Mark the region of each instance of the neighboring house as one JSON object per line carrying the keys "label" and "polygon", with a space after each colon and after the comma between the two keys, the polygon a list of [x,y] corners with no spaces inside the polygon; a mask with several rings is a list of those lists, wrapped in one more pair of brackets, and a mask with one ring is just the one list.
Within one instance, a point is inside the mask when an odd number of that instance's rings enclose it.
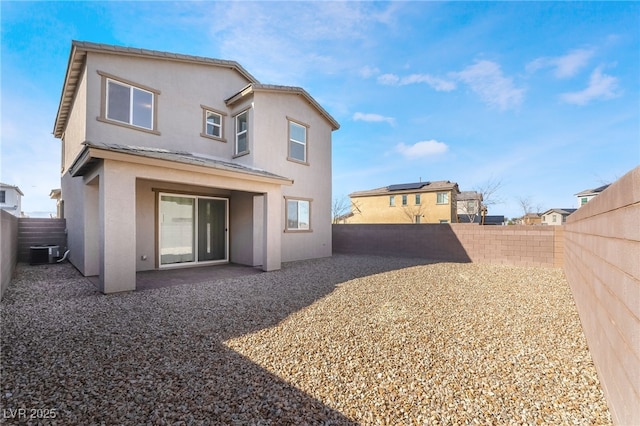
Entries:
{"label": "neighboring house", "polygon": [[541,223],[541,217],[540,213],[527,213],[522,217],[517,220],[517,224],[524,225],[540,225]]}
{"label": "neighboring house", "polygon": [[163,52],[73,41],[53,135],[62,140],[61,200],[67,222],[69,259],[85,276],[98,276],[102,291],[106,293],[136,289],[136,271],[217,264],[230,262],[261,267],[265,271],[280,269],[281,262],[331,256],[331,133],[340,126],[303,88],[261,84],[237,62]]}
{"label": "neighboring house", "polygon": [[346,220],[347,223],[446,223],[457,222],[456,207],[457,196],[459,192],[457,183],[446,181],[434,181],[392,185],[385,187],[364,191],[360,191],[349,194],[352,204],[352,211],[353,215]]}
{"label": "neighboring house", "polygon": [[17,217],[22,217],[21,199],[24,195],[20,189],[16,186],[0,183],[0,208],[8,212]]}
{"label": "neighboring house", "polygon": [[61,189],[57,188],[58,189],[52,189],[50,193],[50,198],[56,201],[56,218],[63,218],[64,216],[64,203],[62,202],[61,193]]}
{"label": "neighboring house", "polygon": [[548,210],[542,214],[541,219],[541,225],[551,225],[553,226],[562,225],[565,223],[568,216],[578,209],[568,208],[561,209],[559,208],[554,208]]}
{"label": "neighboring house", "polygon": [[480,223],[481,221],[483,195],[475,191],[461,191],[457,197],[457,209],[458,221],[462,223]]}
{"label": "neighboring house", "polygon": [[603,191],[609,187],[609,184],[607,184],[594,189],[588,189],[575,194],[577,198],[577,207],[579,208],[584,205],[589,201],[599,195]]}

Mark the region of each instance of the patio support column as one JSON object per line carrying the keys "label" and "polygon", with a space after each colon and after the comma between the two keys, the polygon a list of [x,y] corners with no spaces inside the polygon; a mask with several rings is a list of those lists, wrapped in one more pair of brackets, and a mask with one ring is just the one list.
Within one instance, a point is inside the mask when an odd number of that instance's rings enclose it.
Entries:
{"label": "patio support column", "polygon": [[136,286],[136,221],[135,176],[119,162],[104,159],[102,179],[99,186],[100,220],[100,276],[103,292],[108,293],[135,290]]}
{"label": "patio support column", "polygon": [[263,232],[263,248],[262,257],[263,255],[262,270],[267,271],[279,270],[281,267],[281,257],[282,251],[281,247],[282,233],[282,195],[280,186],[264,194],[263,215],[264,221]]}

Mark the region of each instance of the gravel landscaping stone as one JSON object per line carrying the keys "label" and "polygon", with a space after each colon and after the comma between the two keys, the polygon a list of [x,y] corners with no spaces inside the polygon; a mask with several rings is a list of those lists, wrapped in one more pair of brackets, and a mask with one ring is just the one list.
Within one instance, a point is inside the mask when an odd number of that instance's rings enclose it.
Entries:
{"label": "gravel landscaping stone", "polygon": [[559,269],[475,264],[429,263],[421,260],[386,257],[338,255],[330,258],[284,264],[280,271],[137,292],[103,296],[69,264],[31,266],[21,264],[0,305],[2,422],[10,424],[150,424],[154,425],[199,424],[277,425],[410,424],[612,424],[567,282]]}

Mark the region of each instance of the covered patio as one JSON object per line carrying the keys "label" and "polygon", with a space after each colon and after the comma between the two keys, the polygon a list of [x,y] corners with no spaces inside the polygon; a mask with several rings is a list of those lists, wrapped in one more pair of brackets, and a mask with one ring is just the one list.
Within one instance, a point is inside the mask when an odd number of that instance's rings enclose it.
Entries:
{"label": "covered patio", "polygon": [[[100,143],[85,143],[85,148],[70,169],[70,178],[83,180],[83,208],[77,219],[84,222],[84,228],[69,227],[70,261],[86,276],[98,276],[98,289],[104,293],[134,290],[145,283],[138,278],[138,272],[179,268],[173,275],[180,282],[180,276],[200,274],[189,270],[194,266],[207,267],[228,263],[260,267],[266,271],[279,269],[281,264],[282,185],[290,185],[292,180],[265,171],[183,152]],[[198,219],[207,203],[220,203],[220,213],[208,227]],[[210,245],[219,252],[206,257],[202,249]]]}

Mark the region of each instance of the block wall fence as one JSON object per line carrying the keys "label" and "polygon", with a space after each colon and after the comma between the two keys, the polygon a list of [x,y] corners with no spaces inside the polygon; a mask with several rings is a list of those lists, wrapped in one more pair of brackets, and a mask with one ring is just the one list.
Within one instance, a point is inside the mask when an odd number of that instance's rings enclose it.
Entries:
{"label": "block wall fence", "polygon": [[340,253],[403,256],[445,261],[491,263],[527,266],[563,267],[563,226],[482,226],[475,224],[455,224],[341,224],[333,226],[333,252]]}
{"label": "block wall fence", "polygon": [[482,226],[470,224],[387,224],[383,225],[347,224],[333,225],[333,253],[404,256],[453,262],[470,262],[563,268],[574,298],[584,332],[614,423],[618,425],[640,425],[640,167],[636,167],[568,218],[565,226]]}
{"label": "block wall fence", "polygon": [[565,226],[565,274],[572,291],[592,357],[594,361],[615,425],[640,425],[640,166],[617,181],[569,217]]}

